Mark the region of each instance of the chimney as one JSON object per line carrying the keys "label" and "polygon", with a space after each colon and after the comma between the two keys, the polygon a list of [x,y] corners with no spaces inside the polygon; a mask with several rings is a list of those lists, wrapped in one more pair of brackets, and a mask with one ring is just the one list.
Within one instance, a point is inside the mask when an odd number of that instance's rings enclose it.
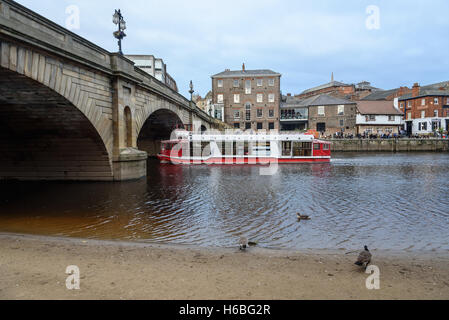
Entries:
{"label": "chimney", "polygon": [[412,91],[412,97],[416,97],[419,96],[420,90],[420,85],[417,83],[416,82],[413,86]]}
{"label": "chimney", "polygon": [[331,78],[331,82],[334,82],[334,73],[332,72]]}
{"label": "chimney", "polygon": [[403,87],[401,86],[398,91],[397,95],[399,96],[397,97],[400,97],[406,94],[408,90],[408,88],[407,87]]}
{"label": "chimney", "polygon": [[245,72],[246,71],[245,64],[244,62],[242,66],[242,71]]}
{"label": "chimney", "polygon": [[287,93],[287,96],[290,97],[292,96],[291,93]]}

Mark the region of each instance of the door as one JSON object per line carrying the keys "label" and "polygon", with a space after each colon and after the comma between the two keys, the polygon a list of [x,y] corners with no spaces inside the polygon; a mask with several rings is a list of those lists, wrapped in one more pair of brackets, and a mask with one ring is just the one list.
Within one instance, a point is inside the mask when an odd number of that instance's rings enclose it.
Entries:
{"label": "door", "polygon": [[406,124],[406,133],[408,137],[409,135],[409,138],[412,134],[412,121],[407,121]]}

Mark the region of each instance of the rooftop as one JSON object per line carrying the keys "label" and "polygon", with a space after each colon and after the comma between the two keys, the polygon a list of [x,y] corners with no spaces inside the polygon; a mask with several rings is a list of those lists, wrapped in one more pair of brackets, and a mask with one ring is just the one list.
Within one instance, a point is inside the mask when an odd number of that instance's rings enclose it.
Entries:
{"label": "rooftop", "polygon": [[390,95],[394,94],[400,89],[398,88],[396,89],[386,90],[380,91],[376,91],[367,96],[360,100],[367,101],[376,101],[383,100],[387,99]]}
{"label": "rooftop", "polygon": [[240,70],[236,71],[226,70],[223,72],[213,75],[212,78],[226,78],[231,77],[229,78],[236,77],[257,77],[276,76],[280,76],[282,75],[271,70],[265,69],[261,70]]}
{"label": "rooftop", "polygon": [[337,81],[331,81],[331,82],[315,87],[308,89],[302,92],[301,94],[304,94],[320,90],[333,87],[347,86],[351,86],[348,84],[347,84]]}
{"label": "rooftop", "polygon": [[337,105],[343,105],[356,104],[356,102],[350,100],[334,97],[327,94],[322,94],[314,96],[308,98],[302,99],[295,97],[290,97],[288,96],[283,99],[284,100],[281,104],[281,108],[294,107],[305,107],[314,106]]}
{"label": "rooftop", "polygon": [[392,101],[359,101],[357,104],[357,108],[360,114],[365,115],[401,115],[403,114],[399,110],[394,107],[394,102]]}
{"label": "rooftop", "polygon": [[433,89],[430,87],[430,89],[424,89],[427,87],[421,87],[420,90],[419,94],[415,97],[414,98],[412,93],[411,93],[404,95],[399,98],[400,101],[406,100],[424,97],[431,96],[449,96],[449,87],[447,90],[443,90]]}

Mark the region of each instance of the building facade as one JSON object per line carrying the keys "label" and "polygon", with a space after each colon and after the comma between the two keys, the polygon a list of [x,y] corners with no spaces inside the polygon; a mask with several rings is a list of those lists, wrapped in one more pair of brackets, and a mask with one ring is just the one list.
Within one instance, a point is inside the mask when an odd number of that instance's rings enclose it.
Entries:
{"label": "building facade", "polygon": [[356,126],[356,134],[368,136],[373,134],[378,135],[397,135],[399,134],[403,124],[403,113],[397,108],[395,106],[393,101],[360,101],[357,103]]}
{"label": "building facade", "polygon": [[156,58],[152,55],[126,55],[125,57],[135,63],[135,66],[141,69],[163,83],[164,83],[175,91],[178,92],[177,82],[167,73],[167,67],[163,60],[159,58]]}
{"label": "building facade", "polygon": [[228,69],[218,74],[212,76],[212,93],[213,105],[219,109],[223,109],[223,115],[224,121],[236,129],[247,130],[280,130],[279,113],[281,100],[280,87],[281,74],[268,70],[247,70],[243,64],[242,70],[232,71]]}
{"label": "building facade", "polygon": [[404,110],[405,120],[405,129],[408,135],[428,135],[441,130],[447,132],[449,129],[449,83],[441,86],[432,85],[421,88],[418,83],[415,83],[412,89],[412,93],[403,96],[399,98],[399,105],[401,110]]}
{"label": "building facade", "polygon": [[302,105],[308,107],[309,119],[309,128],[317,131],[323,136],[330,136],[336,134],[340,134],[344,135],[349,134],[355,134],[356,118],[356,102],[323,94],[303,100]]}
{"label": "building facade", "polygon": [[288,95],[282,97],[282,100],[280,110],[280,123],[281,131],[302,131],[308,129],[308,122],[309,118],[308,107],[303,105],[302,102],[303,100]]}

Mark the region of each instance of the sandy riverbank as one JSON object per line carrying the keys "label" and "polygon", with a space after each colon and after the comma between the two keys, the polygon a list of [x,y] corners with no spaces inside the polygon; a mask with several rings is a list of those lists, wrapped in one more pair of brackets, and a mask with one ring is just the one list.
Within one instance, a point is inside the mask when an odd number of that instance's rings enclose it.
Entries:
{"label": "sandy riverbank", "polygon": [[[198,249],[179,246],[164,246],[127,243],[5,234],[0,234],[0,299],[293,299],[449,299],[449,259],[447,254],[403,254],[399,256],[389,253],[374,252],[373,264],[377,265],[381,272],[381,290],[367,290],[364,283],[368,275],[352,264],[358,253],[347,254],[343,252],[293,252],[269,250],[254,248],[246,252],[241,252],[237,249]],[[66,277],[65,270],[68,265],[77,265],[81,272],[81,291],[68,291],[65,285]]]}

